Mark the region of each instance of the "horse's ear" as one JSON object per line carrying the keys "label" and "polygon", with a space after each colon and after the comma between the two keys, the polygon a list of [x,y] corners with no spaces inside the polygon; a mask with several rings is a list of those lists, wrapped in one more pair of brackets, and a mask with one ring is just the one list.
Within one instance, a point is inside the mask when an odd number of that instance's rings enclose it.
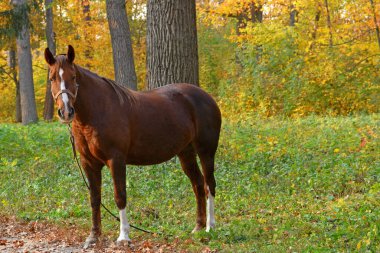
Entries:
{"label": "horse's ear", "polygon": [[75,53],[74,48],[70,45],[68,46],[67,59],[69,63],[73,63],[73,62],[75,58]]}
{"label": "horse's ear", "polygon": [[50,48],[46,48],[44,52],[44,56],[46,61],[50,66],[54,64],[56,61],[55,57],[53,55],[49,49]]}

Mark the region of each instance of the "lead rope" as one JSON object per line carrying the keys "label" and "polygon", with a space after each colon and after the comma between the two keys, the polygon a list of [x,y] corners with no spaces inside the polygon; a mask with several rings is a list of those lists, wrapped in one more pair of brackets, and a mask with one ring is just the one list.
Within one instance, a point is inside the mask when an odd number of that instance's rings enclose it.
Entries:
{"label": "lead rope", "polygon": [[[90,191],[90,188],[86,179],[83,173],[83,170],[79,162],[79,160],[77,156],[76,151],[74,139],[74,137],[72,133],[72,129],[70,124],[68,124],[68,129],[70,136],[70,141],[72,146],[73,156],[76,162],[77,166],[79,170],[83,180],[88,190]],[[131,227],[135,229],[146,233],[163,235],[162,233],[158,232],[152,232],[135,226],[131,224],[129,224],[130,226]],[[112,216],[118,221],[120,222],[120,219],[114,214],[101,202],[101,206]]]}

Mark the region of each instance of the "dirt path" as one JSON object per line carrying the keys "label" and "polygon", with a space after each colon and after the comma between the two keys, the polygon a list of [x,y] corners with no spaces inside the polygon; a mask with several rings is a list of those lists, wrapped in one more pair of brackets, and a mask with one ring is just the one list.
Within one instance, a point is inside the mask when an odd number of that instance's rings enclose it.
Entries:
{"label": "dirt path", "polygon": [[8,218],[0,217],[0,252],[20,252],[24,253],[41,252],[57,252],[61,253],[78,252],[187,252],[182,250],[178,250],[178,246],[176,243],[166,244],[161,244],[148,240],[134,239],[131,246],[118,246],[109,238],[102,238],[100,242],[93,248],[84,250],[82,247],[86,234],[79,229],[74,227],[64,228],[59,228],[56,226],[42,222],[22,222],[18,221],[14,218]]}

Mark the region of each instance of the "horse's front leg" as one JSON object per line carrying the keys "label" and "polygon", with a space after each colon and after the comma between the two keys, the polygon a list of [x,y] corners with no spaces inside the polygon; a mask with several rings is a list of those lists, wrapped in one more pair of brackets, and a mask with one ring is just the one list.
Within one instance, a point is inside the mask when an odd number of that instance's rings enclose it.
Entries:
{"label": "horse's front leg", "polygon": [[86,174],[89,183],[90,191],[90,197],[92,212],[92,228],[90,234],[86,240],[83,248],[87,248],[98,241],[98,239],[101,234],[101,215],[100,211],[101,199],[101,174],[102,164],[95,162],[84,159],[86,158],[81,157],[82,166]]}
{"label": "horse's front leg", "polygon": [[119,236],[117,240],[118,243],[127,242],[127,243],[131,241],[129,237],[130,226],[126,214],[126,164],[123,159],[111,159],[107,164],[110,169],[113,180],[114,186],[114,196],[116,204],[119,210],[120,220],[120,232]]}

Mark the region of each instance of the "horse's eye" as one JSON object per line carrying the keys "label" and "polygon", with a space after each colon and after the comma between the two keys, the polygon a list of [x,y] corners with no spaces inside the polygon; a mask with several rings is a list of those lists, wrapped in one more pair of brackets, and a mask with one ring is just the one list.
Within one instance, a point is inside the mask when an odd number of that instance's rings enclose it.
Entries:
{"label": "horse's eye", "polygon": [[51,81],[55,81],[57,79],[55,77],[51,77],[50,80]]}

